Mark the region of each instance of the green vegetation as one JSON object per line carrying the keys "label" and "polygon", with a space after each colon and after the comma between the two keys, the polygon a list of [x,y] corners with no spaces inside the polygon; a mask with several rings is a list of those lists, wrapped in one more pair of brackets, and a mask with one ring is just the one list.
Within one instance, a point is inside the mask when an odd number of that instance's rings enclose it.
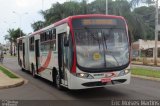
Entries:
{"label": "green vegetation", "polygon": [[[16,39],[21,36],[25,36],[25,35],[21,29],[19,28],[15,29],[11,29],[9,28],[7,32],[8,34],[4,36],[5,40],[8,40],[10,43],[10,48],[12,52],[13,50],[13,54],[11,51],[11,55],[14,55],[16,50],[17,40]],[[14,49],[13,47],[14,44]]]}
{"label": "green vegetation", "polygon": [[138,75],[151,77],[160,78],[160,71],[152,70],[143,68],[139,68],[135,67],[137,68],[132,68],[131,73],[134,75]]}
{"label": "green vegetation", "polygon": [[[155,5],[153,0],[108,0],[108,13],[112,15],[117,15],[125,17],[126,20],[128,25],[129,31],[130,36],[131,34],[132,41],[136,41],[139,39],[145,39],[152,40],[154,39],[155,19]],[[60,2],[53,3],[51,7],[49,9],[45,10],[41,10],[40,13],[44,19],[44,21],[40,20],[37,21],[31,24],[32,27],[34,31],[36,31],[53,23],[60,20],[65,18],[69,16],[75,15],[88,14],[105,14],[106,4],[106,0],[93,0],[92,2],[88,2],[88,0],[84,0],[78,1],[74,0],[70,0],[63,3],[58,3]],[[23,29],[17,28],[19,29],[11,29],[13,28],[7,30],[8,34],[6,36],[5,34],[5,39],[10,41],[11,45],[14,45],[11,43],[15,43],[16,45],[16,38],[25,35],[22,30]],[[141,3],[145,4],[142,6],[138,5]]]}
{"label": "green vegetation", "polygon": [[12,78],[18,78],[18,77],[9,71],[5,68],[1,66],[0,67],[0,71],[1,71],[9,77]]}
{"label": "green vegetation", "polygon": [[[153,0],[118,0],[114,1],[112,0],[108,0],[108,10],[109,14],[113,15],[117,15],[125,17],[126,20],[128,25],[129,31],[130,36],[131,34],[132,41],[136,41],[139,39],[145,39],[152,40],[154,39],[155,19],[155,9]],[[88,14],[105,14],[106,2],[106,0],[94,0],[91,2],[87,2],[87,0],[77,1],[73,0],[75,1],[67,1],[63,3],[58,3],[60,2],[54,3],[53,3],[51,7],[47,10],[43,10],[39,13],[44,17],[44,21],[38,20],[40,21],[35,22],[31,25],[34,31],[35,31],[51,24],[55,22],[65,18],[69,16],[75,15]],[[138,4],[143,2],[144,6],[139,6]]]}
{"label": "green vegetation", "polygon": [[[108,0],[108,13],[112,15],[117,15],[122,16],[126,19],[128,27],[129,33],[132,39],[132,41],[136,41],[139,39],[143,39],[152,40],[154,39],[155,21],[155,1],[153,0]],[[36,31],[53,23],[60,20],[72,15],[91,14],[105,14],[106,4],[106,0],[93,0],[92,2],[88,2],[88,0],[84,0],[78,1],[74,0],[70,0],[63,3],[61,3],[57,2],[52,4],[52,5],[49,9],[45,10],[41,10],[40,13],[44,19],[44,21],[40,20],[37,21],[31,24],[31,28],[32,27],[34,31]],[[7,32],[9,33],[3,37],[11,43],[11,51],[17,50],[15,46],[13,50],[12,49],[13,42],[16,46],[16,41],[17,37],[23,36],[25,35],[22,30],[22,29],[19,28],[15,29],[9,28]],[[138,5],[141,3],[145,4],[142,6]],[[159,39],[160,41],[160,37],[159,35]],[[13,54],[12,52],[11,55]]]}

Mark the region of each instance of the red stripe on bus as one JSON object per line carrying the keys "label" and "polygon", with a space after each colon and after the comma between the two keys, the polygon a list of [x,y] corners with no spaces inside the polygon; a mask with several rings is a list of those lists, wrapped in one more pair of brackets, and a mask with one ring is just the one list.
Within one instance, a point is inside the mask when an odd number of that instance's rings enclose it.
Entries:
{"label": "red stripe on bus", "polygon": [[45,62],[38,70],[38,72],[41,72],[45,70],[48,66],[50,62],[51,58],[52,51],[49,51],[47,58]]}
{"label": "red stripe on bus", "polygon": [[76,73],[76,47],[74,38],[74,34],[71,20],[70,18],[68,25],[69,24],[72,37],[73,45],[73,52],[74,50],[73,55],[73,64],[71,70],[72,73]]}

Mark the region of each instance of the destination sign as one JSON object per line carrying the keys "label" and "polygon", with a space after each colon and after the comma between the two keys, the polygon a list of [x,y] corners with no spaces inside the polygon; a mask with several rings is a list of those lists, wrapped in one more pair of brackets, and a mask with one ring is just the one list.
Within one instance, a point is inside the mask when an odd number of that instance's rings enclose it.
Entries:
{"label": "destination sign", "polygon": [[85,19],[81,20],[83,25],[117,25],[116,20],[114,19]]}

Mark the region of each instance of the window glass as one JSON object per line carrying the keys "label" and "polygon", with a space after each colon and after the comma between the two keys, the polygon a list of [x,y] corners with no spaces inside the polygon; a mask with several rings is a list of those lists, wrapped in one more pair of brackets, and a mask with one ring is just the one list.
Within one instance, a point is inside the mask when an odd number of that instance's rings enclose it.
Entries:
{"label": "window glass", "polygon": [[30,47],[30,51],[34,51],[34,36],[30,38],[29,37]]}

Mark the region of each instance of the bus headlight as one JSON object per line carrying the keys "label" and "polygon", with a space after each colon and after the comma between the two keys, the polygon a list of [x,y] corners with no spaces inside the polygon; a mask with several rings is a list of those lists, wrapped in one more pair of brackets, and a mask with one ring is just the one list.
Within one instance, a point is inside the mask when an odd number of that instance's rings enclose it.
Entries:
{"label": "bus headlight", "polygon": [[127,69],[124,70],[120,71],[119,75],[117,76],[122,76],[127,74],[131,71]]}
{"label": "bus headlight", "polygon": [[76,73],[75,76],[82,78],[92,79],[95,78],[91,75],[87,73]]}

